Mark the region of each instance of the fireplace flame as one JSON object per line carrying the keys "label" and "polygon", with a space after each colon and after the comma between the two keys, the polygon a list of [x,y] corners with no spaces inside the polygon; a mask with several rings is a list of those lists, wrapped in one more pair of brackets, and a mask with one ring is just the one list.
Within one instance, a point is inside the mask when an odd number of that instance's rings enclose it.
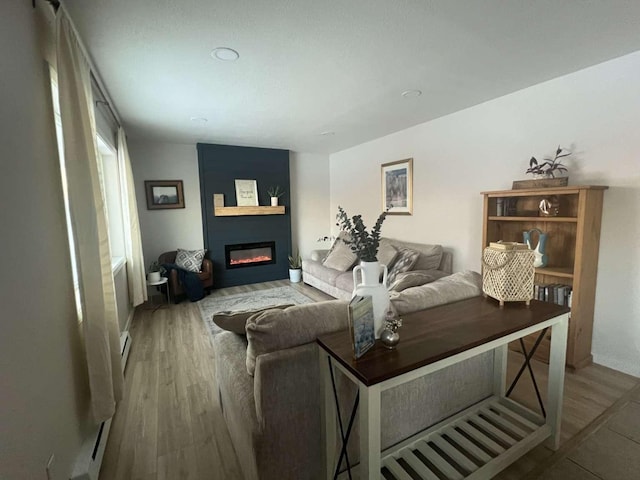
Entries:
{"label": "fireplace flame", "polygon": [[273,259],[269,256],[268,256],[262,255],[264,256],[255,256],[250,258],[242,259],[231,259],[230,262],[231,265],[246,264],[271,261]]}

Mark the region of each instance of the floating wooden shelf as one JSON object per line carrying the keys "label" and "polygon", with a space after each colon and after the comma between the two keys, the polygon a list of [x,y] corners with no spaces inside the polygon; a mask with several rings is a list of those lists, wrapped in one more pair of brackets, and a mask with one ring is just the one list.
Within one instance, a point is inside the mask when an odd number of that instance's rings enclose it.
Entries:
{"label": "floating wooden shelf", "polygon": [[214,216],[240,216],[263,215],[285,215],[285,206],[230,206],[228,207],[214,207]]}
{"label": "floating wooden shelf", "polygon": [[551,275],[557,277],[564,278],[568,278],[572,279],[574,275],[572,267],[545,267],[543,268],[536,268],[535,273],[543,275]]}

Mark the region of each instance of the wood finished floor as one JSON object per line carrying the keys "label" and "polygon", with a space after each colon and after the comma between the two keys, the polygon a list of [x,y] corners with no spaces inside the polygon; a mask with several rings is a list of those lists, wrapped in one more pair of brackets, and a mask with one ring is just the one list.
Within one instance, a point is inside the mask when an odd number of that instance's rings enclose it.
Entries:
{"label": "wood finished floor", "polygon": [[[156,309],[138,308],[131,327],[132,346],[125,374],[125,397],[120,403],[113,421],[99,480],[205,479],[242,480],[242,476],[220,408],[215,383],[215,367],[212,345],[197,306],[188,302]],[[598,365],[592,365],[575,373],[566,372],[562,428],[562,444],[570,445],[575,436],[638,385],[638,379]],[[550,450],[539,446],[496,477],[503,480],[528,478],[535,472],[541,472],[556,459],[557,465],[544,474],[559,478],[566,468],[581,468],[573,457],[567,467],[566,453],[560,463]],[[332,298],[311,287],[283,280],[218,290],[210,295],[220,296],[290,285],[317,301]],[[511,396],[533,409],[537,408],[529,377],[525,374]],[[546,389],[546,365],[535,362],[534,369],[543,393]],[[509,353],[509,370],[512,376],[519,366],[522,359],[518,354]]]}

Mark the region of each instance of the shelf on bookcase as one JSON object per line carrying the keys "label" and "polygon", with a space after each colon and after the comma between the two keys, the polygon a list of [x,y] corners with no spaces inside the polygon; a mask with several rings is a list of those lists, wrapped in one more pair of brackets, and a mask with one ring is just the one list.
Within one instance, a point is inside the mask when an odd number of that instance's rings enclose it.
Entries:
{"label": "shelf on bookcase", "polygon": [[538,222],[552,222],[577,223],[577,217],[553,217],[531,216],[489,216],[487,220],[494,221],[507,221],[520,222],[525,221],[529,222],[533,221]]}
{"label": "shelf on bookcase", "polygon": [[536,274],[556,276],[557,277],[573,279],[573,267],[545,267],[543,268],[536,268],[535,271]]}

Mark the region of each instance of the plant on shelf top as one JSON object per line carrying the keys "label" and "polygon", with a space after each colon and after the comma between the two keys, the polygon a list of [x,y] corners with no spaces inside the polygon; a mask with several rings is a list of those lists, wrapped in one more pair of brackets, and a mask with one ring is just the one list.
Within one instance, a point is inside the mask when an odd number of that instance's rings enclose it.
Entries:
{"label": "plant on shelf top", "polygon": [[368,233],[360,215],[356,215],[350,218],[342,207],[338,205],[338,212],[337,217],[338,221],[337,225],[342,231],[346,232],[350,235],[350,239],[341,238],[358,257],[361,261],[368,262],[377,261],[377,256],[381,234],[381,227],[387,215],[386,211],[381,213],[370,233]]}
{"label": "plant on shelf top", "polygon": [[301,265],[302,261],[301,257],[299,253],[293,252],[292,255],[288,255],[289,265],[290,269],[301,269]]}
{"label": "plant on shelf top", "polygon": [[530,162],[530,166],[525,173],[530,173],[536,175],[543,175],[549,177],[555,177],[555,173],[560,172],[568,172],[567,168],[558,160],[561,158],[566,157],[572,154],[572,152],[565,151],[563,154],[564,149],[558,146],[554,158],[544,158],[545,161],[539,164],[535,157],[531,157]]}
{"label": "plant on shelf top", "polygon": [[279,197],[283,195],[284,194],[284,190],[278,185],[276,186],[270,186],[267,191],[268,195],[271,197]]}

